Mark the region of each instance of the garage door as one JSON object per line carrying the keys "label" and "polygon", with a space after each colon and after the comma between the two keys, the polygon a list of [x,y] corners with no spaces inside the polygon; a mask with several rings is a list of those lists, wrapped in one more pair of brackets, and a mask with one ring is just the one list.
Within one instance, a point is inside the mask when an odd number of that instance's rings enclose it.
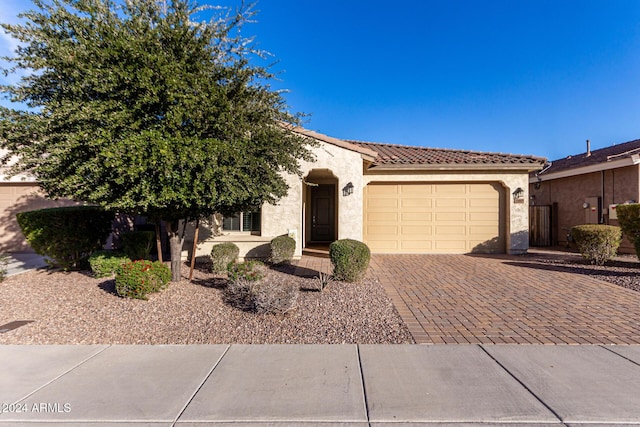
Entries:
{"label": "garage door", "polygon": [[471,252],[500,253],[505,251],[505,230],[503,218],[504,191],[498,183],[417,183],[399,184],[373,183],[365,186],[364,203],[364,239],[374,253],[467,253]]}

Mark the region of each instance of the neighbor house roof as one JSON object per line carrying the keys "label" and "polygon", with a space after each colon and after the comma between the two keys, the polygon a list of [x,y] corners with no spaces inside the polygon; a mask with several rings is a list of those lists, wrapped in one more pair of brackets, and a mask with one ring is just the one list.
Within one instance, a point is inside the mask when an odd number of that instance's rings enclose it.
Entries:
{"label": "neighbor house roof", "polygon": [[400,168],[421,169],[488,169],[486,168],[538,170],[545,164],[546,159],[533,156],[463,150],[433,148],[355,141],[347,141],[355,145],[375,151],[378,155],[371,168],[400,169]]}
{"label": "neighbor house roof", "polygon": [[567,177],[628,166],[640,163],[640,139],[613,145],[604,148],[569,156],[564,158],[551,161],[543,170],[531,177],[531,182]]}

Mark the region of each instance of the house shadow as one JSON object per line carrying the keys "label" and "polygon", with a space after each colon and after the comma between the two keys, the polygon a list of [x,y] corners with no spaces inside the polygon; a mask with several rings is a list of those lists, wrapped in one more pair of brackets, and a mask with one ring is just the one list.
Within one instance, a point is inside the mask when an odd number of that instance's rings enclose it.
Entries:
{"label": "house shadow", "polygon": [[[615,277],[622,277],[634,274],[627,271],[623,271],[607,269],[601,269],[595,270],[591,268],[581,267],[579,266],[581,265],[589,264],[585,262],[580,263],[576,262],[568,262],[572,265],[560,265],[556,264],[532,261],[527,262],[513,261],[508,261],[503,264],[512,266],[539,270],[559,272],[592,276],[596,274],[600,276]],[[616,267],[624,267],[629,268],[629,265],[625,263],[619,263],[614,261],[610,261],[605,264],[605,266]]]}

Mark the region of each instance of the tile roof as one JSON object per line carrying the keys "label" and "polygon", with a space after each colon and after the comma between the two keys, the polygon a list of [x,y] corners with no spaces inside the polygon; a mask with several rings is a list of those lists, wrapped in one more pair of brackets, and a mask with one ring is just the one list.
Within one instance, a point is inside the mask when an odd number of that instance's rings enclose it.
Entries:
{"label": "tile roof", "polygon": [[634,155],[640,154],[640,139],[609,146],[604,148],[591,151],[591,155],[588,156],[586,152],[566,157],[561,159],[553,160],[550,167],[546,168],[540,175],[547,174],[594,165],[620,159]]}
{"label": "tile roof", "polygon": [[353,144],[375,151],[378,155],[374,162],[373,166],[398,167],[413,165],[414,166],[450,166],[454,165],[465,166],[476,166],[499,165],[516,167],[521,166],[527,169],[540,169],[547,160],[543,158],[532,156],[462,150],[431,148],[390,144],[355,141],[347,141]]}

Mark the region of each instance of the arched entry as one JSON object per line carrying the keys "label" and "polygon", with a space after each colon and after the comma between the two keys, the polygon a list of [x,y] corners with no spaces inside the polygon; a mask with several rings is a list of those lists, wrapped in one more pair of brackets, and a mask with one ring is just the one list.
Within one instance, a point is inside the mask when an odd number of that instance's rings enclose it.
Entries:
{"label": "arched entry", "polygon": [[333,242],[337,239],[338,229],[338,205],[337,188],[338,178],[328,169],[313,169],[304,179],[304,188],[303,209],[304,215],[303,222],[305,226],[304,234],[305,238],[305,246],[311,243],[317,243],[324,244]]}

